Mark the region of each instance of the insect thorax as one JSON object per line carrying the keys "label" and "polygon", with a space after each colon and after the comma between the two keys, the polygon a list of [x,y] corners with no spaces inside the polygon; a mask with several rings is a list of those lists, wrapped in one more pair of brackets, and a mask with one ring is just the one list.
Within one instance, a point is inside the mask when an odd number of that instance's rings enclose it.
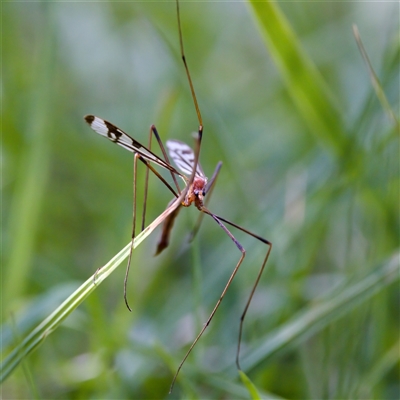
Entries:
{"label": "insect thorax", "polygon": [[189,188],[184,200],[182,203],[183,206],[188,207],[194,202],[196,206],[196,207],[200,209],[203,205],[204,190],[207,182],[207,180],[201,177],[195,177],[195,178],[192,184]]}

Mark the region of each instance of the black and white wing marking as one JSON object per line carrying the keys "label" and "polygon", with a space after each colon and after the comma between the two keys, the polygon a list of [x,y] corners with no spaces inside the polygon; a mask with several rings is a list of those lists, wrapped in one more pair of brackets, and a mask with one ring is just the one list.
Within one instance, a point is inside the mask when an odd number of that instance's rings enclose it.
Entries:
{"label": "black and white wing marking", "polygon": [[[165,143],[167,148],[170,156],[174,162],[178,169],[188,176],[190,176],[192,173],[194,165],[195,157],[193,150],[186,144],[180,141],[176,140],[169,140]],[[205,175],[199,162],[197,165],[195,176],[200,178],[206,179]]]}
{"label": "black and white wing marking", "polygon": [[109,122],[93,115],[86,115],[84,118],[91,128],[97,133],[105,137],[124,148],[132,152],[140,154],[143,158],[164,168],[179,174],[175,169],[144,146],[117,127]]}

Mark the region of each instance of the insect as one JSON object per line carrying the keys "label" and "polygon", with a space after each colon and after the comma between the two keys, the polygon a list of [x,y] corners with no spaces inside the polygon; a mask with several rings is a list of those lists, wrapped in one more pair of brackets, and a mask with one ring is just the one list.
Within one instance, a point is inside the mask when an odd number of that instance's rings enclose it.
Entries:
{"label": "insect", "polygon": [[[210,196],[222,166],[222,162],[218,163],[211,178],[208,180],[199,162],[199,157],[203,133],[203,123],[194,88],[185,56],[180,19],[179,1],[176,2],[180,48],[181,55],[188,80],[199,124],[197,135],[195,139],[195,149],[193,150],[185,143],[175,140],[167,140],[166,145],[170,157],[177,167],[172,166],[163,144],[155,126],[151,125],[149,137],[149,146],[145,146],[108,121],[92,115],[85,116],[86,121],[94,131],[126,149],[134,153],[133,216],[132,244],[124,281],[124,297],[126,305],[130,309],[127,299],[127,281],[131,262],[136,226],[136,173],[138,160],[146,165],[145,193],[144,210],[142,216],[142,231],[145,225],[145,212],[149,171],[156,175],[172,193],[174,198],[162,215],[163,229],[156,253],[157,255],[168,246],[169,238],[173,223],[181,207],[188,207],[193,204],[201,213],[192,235],[192,238],[198,229],[203,215],[207,214],[216,222],[235,244],[241,255],[226,284],[217,302],[207,320],[182,359],[173,378],[170,389],[171,393],[180,370],[194,347],[210,323],[245,257],[246,252],[244,248],[225,225],[229,225],[249,235],[268,246],[266,254],[251,291],[240,319],[236,357],[236,367],[240,370],[239,358],[244,319],[272,249],[271,242],[228,220],[211,212],[207,207],[206,195]],[[171,186],[163,176],[156,170],[152,164],[165,169],[170,172],[175,188]],[[163,154],[163,159],[150,150],[152,134],[155,137]],[[182,179],[185,185],[182,191],[176,178]]]}

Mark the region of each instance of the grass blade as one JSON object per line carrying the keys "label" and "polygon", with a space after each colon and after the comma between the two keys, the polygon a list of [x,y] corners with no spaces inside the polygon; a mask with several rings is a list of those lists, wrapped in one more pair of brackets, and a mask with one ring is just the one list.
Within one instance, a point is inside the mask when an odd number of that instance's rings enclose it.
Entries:
{"label": "grass blade", "polygon": [[[96,273],[88,279],[74,292],[52,313],[46,318],[12,350],[2,363],[1,368],[0,382],[3,382],[27,355],[37,348],[46,338],[51,333],[60,325],[62,321],[78,307],[90,294],[93,291],[125,260],[129,253],[131,244],[130,242],[104,266]],[[155,228],[180,204],[182,194],[171,206],[158,217],[143,231],[135,238],[133,246],[135,248],[146,238],[150,235]]]}
{"label": "grass blade", "polygon": [[376,95],[380,102],[383,108],[396,127],[399,132],[400,130],[400,123],[392,109],[386,96],[384,92],[381,84],[373,68],[370,60],[361,39],[357,26],[353,24],[353,33],[361,54],[368,69],[369,74],[372,85],[375,91]]}
{"label": "grass blade", "polygon": [[268,1],[262,2],[251,0],[250,2],[255,16],[261,31],[261,35],[265,42],[267,47],[287,85],[288,91],[305,121],[318,139],[323,141],[339,155],[345,151],[348,140],[344,134],[342,119],[337,102],[316,67],[303,50],[297,37],[291,28],[288,22],[278,7],[276,2]]}

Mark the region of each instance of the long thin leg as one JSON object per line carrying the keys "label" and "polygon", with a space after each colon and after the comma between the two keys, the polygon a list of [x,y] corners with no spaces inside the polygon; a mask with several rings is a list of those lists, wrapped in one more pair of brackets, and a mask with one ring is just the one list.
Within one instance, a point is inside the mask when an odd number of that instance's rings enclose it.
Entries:
{"label": "long thin leg", "polygon": [[[198,135],[196,139],[195,158],[193,169],[191,176],[187,184],[186,189],[188,189],[193,183],[199,160],[203,130],[203,123],[201,114],[197,99],[192,81],[186,59],[184,48],[182,32],[180,16],[179,0],[176,0],[176,4],[178,25],[179,41],[180,45],[181,57],[184,65],[190,88],[199,124]],[[179,207],[170,218],[170,226],[169,230],[163,230],[162,240],[166,237],[168,242],[171,228],[172,228],[172,224],[179,210]],[[164,245],[163,243],[159,252],[157,248],[157,254],[163,250],[166,246],[162,247]],[[170,393],[172,390],[172,388],[177,375],[176,375],[172,383]],[[201,220],[196,225],[200,226]],[[215,173],[214,174],[212,180],[216,178],[214,178]]]}
{"label": "long thin leg", "polygon": [[[199,210],[204,213],[209,214],[228,235],[242,254],[231,275],[221,295],[203,328],[200,331],[182,360],[178,368],[171,384],[170,390],[170,394],[178,375],[184,363],[192,350],[210,323],[225,295],[231,283],[243,261],[246,253],[243,247],[225,226],[222,222],[223,221],[249,234],[259,240],[268,245],[268,250],[248,300],[241,318],[239,333],[239,339],[236,360],[238,368],[240,368],[239,361],[240,343],[242,335],[242,328],[244,319],[253,296],[271,251],[272,245],[270,242],[236,225],[213,214],[204,206]],[[195,160],[193,170],[190,179],[186,188],[186,192],[194,180],[200,153],[203,130],[203,124],[201,115],[193,85],[191,78],[184,51],[179,6],[179,0],[176,1],[179,35],[181,54],[189,84],[199,123],[198,136],[196,141],[195,156]],[[205,189],[204,194],[210,191],[210,196],[215,181],[222,164],[218,164],[213,176]]]}
{"label": "long thin leg", "polygon": [[211,178],[206,185],[205,189],[204,190],[204,197],[208,192],[211,195],[214,185],[215,184],[219,173],[222,166],[222,162],[220,160],[217,165]]}
{"label": "long thin leg", "polygon": [[[129,311],[132,311],[128,303],[127,296],[127,284],[131,261],[133,250],[133,245],[135,236],[136,222],[136,205],[137,203],[136,198],[137,188],[136,190],[137,174],[137,159],[141,161],[147,166],[145,180],[144,201],[142,217],[142,222],[141,231],[143,231],[145,226],[145,219],[147,199],[149,172],[151,170],[174,194],[176,198],[179,197],[159,173],[145,160],[136,152],[134,156],[133,179],[133,222],[131,246],[124,281],[124,297],[125,303]],[[169,160],[162,142],[154,125],[150,126],[149,143],[149,150],[151,150],[151,132],[155,135],[165,159],[166,163],[170,164]],[[171,170],[171,174],[180,196],[181,192],[174,173]],[[172,213],[171,229],[174,218],[178,212],[179,208]]]}
{"label": "long thin leg", "polygon": [[[204,197],[207,193],[208,195],[204,203],[205,207],[207,207],[211,197],[213,190],[214,190],[216,181],[218,177],[218,175],[222,166],[222,162],[219,162],[217,165],[211,178],[208,182],[204,190]],[[202,222],[204,215],[204,213],[200,213],[195,225],[189,235],[188,241],[191,242],[194,238],[198,231]]]}
{"label": "long thin leg", "polygon": [[127,284],[130,267],[133,250],[133,246],[134,242],[136,225],[136,190],[137,168],[137,161],[140,156],[137,152],[134,156],[133,171],[133,221],[132,234],[131,245],[128,260],[124,281],[124,297],[125,303],[129,311],[132,311],[128,303],[127,296]]}
{"label": "long thin leg", "polygon": [[161,175],[151,164],[150,162],[146,161],[143,157],[138,154],[139,158],[140,161],[145,164],[147,168],[151,170],[157,177],[157,178],[161,180],[166,187],[171,191],[176,198],[179,197],[179,196],[171,186]]}
{"label": "long thin leg", "polygon": [[242,254],[220,296],[214,308],[203,327],[195,339],[182,360],[175,374],[170,387],[170,393],[171,393],[178,375],[184,363],[210,323],[225,295],[231,283],[243,261],[245,257],[246,252],[242,245],[240,244],[229,230],[225,226],[222,222],[223,221],[248,234],[268,245],[268,251],[257,276],[255,284],[253,286],[252,290],[241,317],[239,331],[239,338],[236,359],[237,368],[240,369],[239,358],[240,344],[242,333],[243,322],[249,306],[268,259],[272,248],[272,243],[261,237],[243,228],[238,225],[220,217],[212,213],[204,207],[200,211],[210,215],[227,234],[235,244]]}
{"label": "long thin leg", "polygon": [[[151,127],[151,131],[154,135],[156,138],[160,148],[163,154],[164,158],[165,161],[169,164],[171,164],[167,153],[165,149],[164,145],[161,139],[155,126],[156,125],[152,125]],[[181,191],[178,182],[177,182],[175,174],[171,171],[171,175],[178,192],[180,195]]]}
{"label": "long thin leg", "polygon": [[272,249],[272,243],[268,242],[268,250],[265,257],[254,284],[248,299],[246,303],[245,307],[240,319],[239,333],[238,340],[238,344],[236,358],[236,364],[238,369],[241,370],[239,360],[241,343],[243,327],[244,319],[247,313],[250,304],[254,294],[257,286],[259,282]]}
{"label": "long thin leg", "polygon": [[[138,153],[134,153],[134,163],[138,163],[137,162],[138,158],[147,168],[147,169],[152,171],[158,179],[160,179],[163,183],[173,194],[177,199],[179,196],[170,185],[152,165]],[[129,257],[127,269],[126,274],[126,279],[129,272],[131,256],[132,256],[133,245],[132,246]],[[103,267],[99,267],[96,271],[93,276],[93,281],[95,285],[96,282],[97,275],[101,268]],[[136,180],[134,177],[134,197],[136,196],[135,191]],[[136,164],[134,164],[134,174],[135,176]],[[133,244],[134,234],[132,236],[132,244]],[[136,222],[134,217],[134,219],[134,225]],[[126,282],[123,286],[126,287]],[[133,225],[133,232],[135,228]],[[125,292],[124,296],[126,300]],[[129,311],[130,309],[129,305],[128,307]],[[136,207],[134,204],[134,208]],[[136,211],[135,213],[134,215],[136,215]]]}
{"label": "long thin leg", "polygon": [[202,211],[210,215],[218,224],[228,235],[230,237],[242,254],[229,279],[220,297],[211,313],[203,327],[199,333],[186,353],[179,366],[176,372],[170,387],[170,393],[171,393],[177,377],[184,363],[194,347],[210,323],[212,319],[224,297],[226,292],[229,287],[241,264],[245,256],[245,250],[243,247],[235,238],[231,233],[217,217],[206,209],[202,210]]}
{"label": "long thin leg", "polygon": [[[178,214],[181,207],[177,207],[165,220],[163,224],[162,234],[158,243],[155,255],[159,254],[168,246],[169,242],[170,233],[172,229],[175,220]],[[149,149],[151,149],[151,138],[153,133],[157,140],[160,148],[163,154],[165,161],[170,164],[169,158],[155,125],[150,126]],[[179,194],[181,193],[175,174],[171,171],[171,175]],[[146,186],[145,190],[147,195],[147,189],[148,181],[147,183],[148,175],[148,170],[146,176]],[[142,222],[142,231],[144,228],[144,223],[145,207]],[[174,199],[168,204],[167,209],[172,204],[175,199]]]}
{"label": "long thin leg", "polygon": [[[150,170],[147,168],[146,167],[145,181],[144,194],[143,209],[142,214],[142,218],[141,231],[143,231],[145,227],[145,219],[147,207],[147,200],[148,188],[149,174]],[[152,136],[151,134],[151,126],[149,134],[149,138],[148,147],[150,151],[151,149]]]}
{"label": "long thin leg", "polygon": [[192,96],[196,111],[199,123],[199,135],[200,137],[203,130],[203,124],[200,110],[198,104],[197,99],[194,88],[191,78],[188,66],[187,65],[184,49],[182,33],[180,17],[179,1],[177,0],[176,0],[177,14],[179,34],[179,38],[180,46],[182,61],[183,61],[186,73],[189,83]]}
{"label": "long thin leg", "polygon": [[[168,246],[170,234],[175,220],[181,208],[182,207],[177,207],[165,220],[163,226],[162,233],[159,241],[157,245],[157,249],[155,255],[159,254]],[[198,162],[201,143],[201,132],[199,132],[199,135],[196,139],[195,159],[194,166],[191,176],[188,182],[186,187],[189,188],[193,182]],[[192,237],[196,233],[198,229],[201,222],[200,216],[194,228],[194,234],[192,230]],[[223,163],[219,163],[213,176],[211,180],[215,180],[215,179],[222,164]],[[193,239],[190,237],[189,241]]]}
{"label": "long thin leg", "polygon": [[240,352],[241,341],[243,328],[244,319],[256,289],[269,257],[270,253],[272,249],[272,243],[265,239],[232,222],[221,217],[217,216],[217,218],[234,227],[255,238],[259,240],[268,246],[268,250],[265,257],[254,284],[249,297],[247,301],[243,312],[240,319],[239,334],[237,351],[236,360],[237,368],[240,370],[239,356]]}
{"label": "long thin leg", "polygon": [[[161,237],[158,243],[157,248],[155,255],[159,254],[168,246],[170,233],[175,219],[180,210],[181,207],[178,207],[165,219],[162,232]],[[195,175],[197,168],[199,158],[199,154],[201,145],[202,131],[199,130],[199,134],[196,140],[196,145],[194,153],[195,154],[194,167],[191,175],[186,185],[185,192],[187,192],[187,190],[192,184],[194,180]]]}
{"label": "long thin leg", "polygon": [[[151,150],[152,144],[152,133],[156,137],[157,141],[162,152],[165,160],[169,165],[170,163],[169,159],[155,125],[151,125],[149,133],[148,149]],[[147,204],[148,183],[149,177],[149,169],[146,169],[145,181],[144,198],[143,207],[142,220],[141,231],[143,231],[145,226],[145,220]],[[175,175],[171,170],[171,175],[179,195],[181,192],[180,188],[176,179]]]}
{"label": "long thin leg", "polygon": [[180,16],[179,0],[176,0],[176,4],[178,25],[179,41],[180,45],[181,57],[184,65],[190,88],[197,116],[199,122],[198,135],[196,142],[197,145],[195,151],[195,159],[193,171],[189,181],[188,186],[190,186],[193,182],[199,158],[200,151],[203,132],[203,123],[201,114],[197,99],[192,81],[186,59],[184,48],[182,32]]}

